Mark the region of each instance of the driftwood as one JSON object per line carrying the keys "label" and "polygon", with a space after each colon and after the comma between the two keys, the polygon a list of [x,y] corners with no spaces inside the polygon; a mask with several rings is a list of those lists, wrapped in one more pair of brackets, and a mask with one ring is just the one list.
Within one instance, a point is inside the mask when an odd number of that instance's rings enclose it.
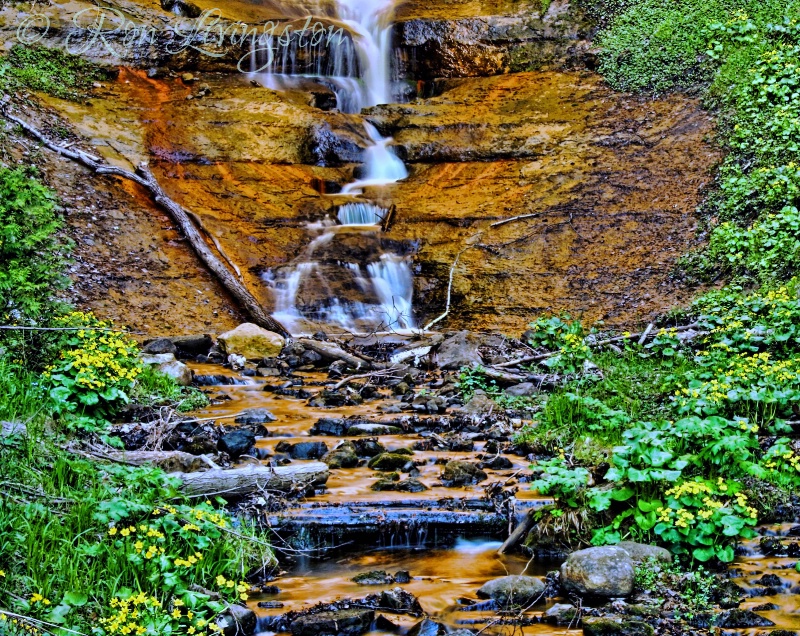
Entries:
{"label": "driftwood", "polygon": [[518,524],[514,530],[498,550],[496,554],[501,555],[515,547],[526,537],[528,533],[535,523],[533,519],[533,511],[529,511],[522,522]]}
{"label": "driftwood", "polygon": [[43,135],[38,129],[21,119],[7,112],[9,98],[6,96],[0,106],[4,117],[18,125],[27,133],[58,154],[84,165],[98,175],[110,175],[130,180],[144,187],[150,194],[154,202],[164,209],[178,226],[197,255],[230,294],[240,305],[251,321],[262,327],[285,336],[290,335],[284,327],[265,312],[263,308],[241,282],[211,250],[198,229],[192,222],[189,212],[165,193],[146,164],[140,164],[134,172],[106,164],[99,159],[85,152],[60,146]]}
{"label": "driftwood", "polygon": [[374,362],[354,355],[349,353],[337,345],[327,342],[319,341],[307,338],[301,338],[296,341],[307,349],[311,349],[325,358],[331,360],[343,360],[351,367],[357,370],[374,368],[379,367]]}
{"label": "driftwood", "polygon": [[325,484],[329,476],[328,466],[321,462],[310,462],[294,466],[276,467],[258,466],[250,465],[245,467],[225,470],[209,470],[204,472],[190,473],[177,472],[170,475],[179,479],[182,483],[180,487],[181,492],[193,496],[227,495],[240,496],[260,491],[271,491],[288,492],[293,490],[298,486],[313,486]]}

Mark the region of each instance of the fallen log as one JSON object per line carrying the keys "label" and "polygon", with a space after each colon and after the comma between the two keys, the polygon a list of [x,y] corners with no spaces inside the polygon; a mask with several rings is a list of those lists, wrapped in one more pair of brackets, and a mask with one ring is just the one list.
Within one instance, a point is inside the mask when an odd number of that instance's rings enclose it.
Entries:
{"label": "fallen log", "polygon": [[211,470],[195,473],[176,472],[169,474],[182,482],[179,488],[184,494],[195,496],[225,495],[240,496],[261,491],[269,491],[288,492],[300,487],[323,485],[327,482],[329,475],[328,466],[321,462],[310,462],[294,466],[274,467],[250,465],[242,468]]}
{"label": "fallen log", "polygon": [[497,551],[497,555],[502,555],[515,547],[521,542],[523,541],[535,523],[533,516],[534,511],[530,510],[521,523],[520,522],[510,535]]}
{"label": "fallen log", "polygon": [[206,470],[209,466],[207,458],[180,451],[141,451],[125,451],[105,452],[107,458],[130,465],[139,466],[145,464],[151,464],[159,467],[168,472],[181,472],[188,473]]}
{"label": "fallen log", "polygon": [[[289,332],[277,321],[267,314],[263,308],[242,283],[211,250],[198,229],[190,218],[191,213],[168,196],[145,164],[139,164],[135,173],[104,163],[98,158],[85,152],[61,146],[50,140],[34,126],[8,112],[9,97],[5,95],[0,105],[4,117],[20,126],[24,131],[58,154],[85,166],[98,175],[110,175],[130,180],[144,187],[150,193],[152,200],[169,213],[172,220],[176,223],[199,258],[216,277],[220,283],[240,305],[251,321],[266,329],[290,337]],[[221,250],[223,258],[228,257]]]}
{"label": "fallen log", "polygon": [[300,338],[297,342],[306,348],[314,351],[324,358],[331,360],[342,360],[355,370],[376,368],[378,366],[371,361],[354,355],[349,353],[337,345],[327,342],[319,341],[307,338]]}

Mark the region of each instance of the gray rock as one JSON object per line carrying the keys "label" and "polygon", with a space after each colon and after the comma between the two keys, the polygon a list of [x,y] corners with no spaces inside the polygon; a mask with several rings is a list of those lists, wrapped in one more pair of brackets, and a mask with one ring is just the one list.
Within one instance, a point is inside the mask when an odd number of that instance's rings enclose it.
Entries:
{"label": "gray rock", "polygon": [[731,609],[718,614],[715,624],[719,628],[740,628],[763,627],[775,626],[774,622],[752,611],[743,609]]}
{"label": "gray rock", "polygon": [[142,352],[148,354],[159,354],[170,353],[174,354],[177,353],[177,347],[169,338],[157,338],[150,341],[142,348]]}
{"label": "gray rock", "polygon": [[351,442],[346,441],[322,456],[321,460],[331,468],[351,468],[358,465],[359,459],[355,451],[355,448]]}
{"label": "gray rock", "polygon": [[2,421],[0,424],[0,437],[7,437],[15,435],[23,437],[27,435],[27,428],[25,424],[20,422]]}
{"label": "gray rock", "polygon": [[354,444],[356,454],[360,457],[373,457],[387,451],[386,448],[375,439],[358,439],[353,441],[353,446]]}
{"label": "gray rock", "polygon": [[363,436],[397,435],[403,433],[400,428],[388,425],[367,423],[357,424],[348,428],[346,434],[354,437]]}
{"label": "gray rock", "polygon": [[419,616],[424,613],[417,597],[399,587],[396,587],[390,590],[382,591],[380,599],[380,607],[385,608],[390,611],[405,613],[411,615]]}
{"label": "gray rock", "polygon": [[454,487],[471,485],[476,484],[488,478],[487,474],[475,465],[464,461],[455,460],[447,463],[441,476],[441,481],[445,487]]}
{"label": "gray rock", "polygon": [[169,338],[176,347],[179,352],[190,355],[207,355],[213,344],[211,336],[207,334],[197,335],[175,336]]}
{"label": "gray rock", "polygon": [[327,453],[328,449],[327,445],[323,442],[312,442],[301,442],[291,445],[289,453],[293,459],[309,460],[310,459],[318,459],[322,457]]}
{"label": "gray rock", "polygon": [[475,335],[467,331],[461,331],[446,339],[442,343],[439,347],[437,354],[438,363],[440,368],[446,370],[457,370],[463,367],[474,367],[483,364],[478,348],[480,341]]}
{"label": "gray rock", "polygon": [[566,592],[576,594],[580,596],[623,597],[630,595],[633,589],[635,570],[634,561],[626,551],[616,546],[603,546],[590,548],[574,552],[569,556],[561,568],[561,585]]}
{"label": "gray rock", "polygon": [[592,617],[582,618],[584,636],[654,636],[654,630],[650,625],[641,620],[629,619],[625,617],[611,616],[606,617]]}
{"label": "gray rock", "polygon": [[406,636],[443,636],[448,633],[446,627],[442,624],[427,618],[425,618],[410,628]]}
{"label": "gray rock", "polygon": [[255,633],[256,625],[256,616],[254,611],[246,607],[238,605],[230,605],[226,613],[221,616],[217,621],[217,625],[222,628],[224,636],[249,636]]}
{"label": "gray rock", "polygon": [[525,382],[511,386],[505,389],[505,393],[511,396],[520,397],[528,397],[536,395],[539,393],[539,389],[537,385],[529,382]]}
{"label": "gray rock", "polygon": [[277,421],[277,419],[267,408],[253,408],[244,410],[241,414],[234,419],[235,423],[249,425],[256,424],[260,424]]}
{"label": "gray rock", "polygon": [[158,370],[162,373],[174,379],[176,383],[181,386],[187,386],[191,385],[193,378],[193,374],[190,368],[182,362],[175,360],[163,363],[158,366]]}
{"label": "gray rock", "polygon": [[158,365],[175,361],[176,359],[174,353],[169,353],[151,354],[143,353],[139,356],[143,364]]}
{"label": "gray rock", "polygon": [[651,558],[663,563],[672,563],[672,554],[666,549],[656,546],[629,541],[623,541],[615,545],[626,551],[634,562],[637,565],[645,562]]}
{"label": "gray rock", "polygon": [[393,453],[389,452],[374,456],[368,463],[368,467],[382,471],[395,471],[403,468],[409,460],[408,456],[403,453]]}
{"label": "gray rock", "polygon": [[357,636],[368,631],[374,618],[374,610],[359,608],[322,612],[297,618],[290,624],[290,629],[293,636]]}
{"label": "gray rock", "polygon": [[236,459],[245,454],[254,446],[256,437],[252,431],[244,429],[237,429],[220,437],[218,444],[218,449],[228,454],[231,458]]}
{"label": "gray rock", "polygon": [[394,582],[394,578],[384,570],[377,570],[359,574],[353,577],[352,581],[359,585],[369,586],[376,585],[386,585]]}
{"label": "gray rock", "polygon": [[554,624],[557,626],[566,626],[575,625],[580,617],[580,613],[575,606],[569,604],[557,603],[545,611],[542,618],[543,622]]}
{"label": "gray rock", "polygon": [[497,410],[497,406],[492,399],[488,397],[484,391],[480,390],[476,390],[470,400],[462,407],[462,411],[473,417],[472,418],[477,421],[493,412]]}
{"label": "gray rock", "polygon": [[527,606],[537,601],[545,602],[545,585],[540,579],[528,576],[512,575],[487,581],[477,592],[478,598],[492,599],[502,608],[513,606]]}

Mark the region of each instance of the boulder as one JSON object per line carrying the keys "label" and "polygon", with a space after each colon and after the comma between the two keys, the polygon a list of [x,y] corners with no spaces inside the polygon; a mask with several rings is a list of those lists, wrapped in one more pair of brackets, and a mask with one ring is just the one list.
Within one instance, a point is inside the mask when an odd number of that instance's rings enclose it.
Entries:
{"label": "boulder", "polygon": [[374,619],[374,610],[362,608],[354,608],[331,611],[327,611],[299,617],[292,622],[290,626],[291,633],[295,636],[357,636],[368,631]]}
{"label": "boulder", "polygon": [[370,438],[368,439],[358,439],[353,442],[356,454],[360,457],[368,457],[370,458],[380,454],[386,452],[386,448],[374,438]]}
{"label": "boulder", "polygon": [[255,443],[256,437],[252,431],[244,429],[238,429],[221,436],[218,442],[218,449],[228,454],[232,459],[236,459],[245,454],[252,449]]}
{"label": "boulder", "polygon": [[293,459],[309,460],[310,459],[318,459],[322,457],[327,453],[328,449],[327,445],[323,442],[299,442],[290,446],[289,453]]}
{"label": "boulder", "polygon": [[528,397],[536,395],[539,393],[539,386],[533,383],[528,382],[524,382],[519,384],[508,387],[504,390],[506,394],[515,397]]}
{"label": "boulder", "polygon": [[561,603],[557,603],[545,611],[542,617],[543,622],[552,624],[563,627],[576,625],[581,613],[576,607],[571,604]]}
{"label": "boulder", "polygon": [[487,581],[477,592],[478,598],[493,599],[502,609],[512,606],[525,607],[535,602],[545,602],[545,585],[540,579],[528,576],[512,575]]}
{"label": "boulder", "polygon": [[454,460],[447,463],[441,476],[441,480],[444,486],[449,487],[453,487],[473,485],[487,479],[488,475],[476,465],[464,461]]}
{"label": "boulder", "polygon": [[439,367],[444,370],[457,370],[463,367],[474,367],[482,364],[483,362],[478,349],[480,342],[476,336],[467,331],[461,331],[444,340],[438,349],[437,356]]}
{"label": "boulder", "polygon": [[355,448],[351,442],[346,441],[322,456],[321,460],[331,468],[351,468],[358,465],[359,459],[355,451]]}
{"label": "boulder", "polygon": [[659,562],[668,563],[672,563],[672,554],[667,550],[661,547],[629,541],[623,541],[615,545],[626,551],[636,565],[646,562],[649,559],[653,559]]}
{"label": "boulder", "polygon": [[255,612],[249,608],[238,605],[229,605],[227,611],[217,620],[217,624],[222,630],[223,636],[248,636],[254,634],[257,622]]}
{"label": "boulder", "polygon": [[169,353],[173,354],[177,353],[177,348],[171,340],[167,338],[156,338],[156,339],[148,341],[142,349],[142,353],[149,354],[160,354]]}
{"label": "boulder", "polygon": [[615,616],[609,616],[605,617],[592,617],[582,618],[584,636],[654,636],[654,629],[644,621]]}
{"label": "boulder", "polygon": [[180,386],[188,386],[192,384],[193,374],[190,368],[182,362],[175,360],[157,365],[158,371],[170,377]]}
{"label": "boulder", "polygon": [[401,469],[409,462],[409,458],[406,454],[388,452],[375,456],[368,462],[368,467],[382,471],[392,471]]}
{"label": "boulder", "polygon": [[494,470],[503,470],[513,468],[512,462],[507,458],[501,455],[496,455],[490,459],[482,461],[480,464],[480,468],[488,468]]}
{"label": "boulder", "polygon": [[476,390],[470,400],[460,409],[464,412],[471,416],[473,420],[477,421],[493,412],[497,410],[497,406],[493,400],[482,390]]}
{"label": "boulder", "polygon": [[400,428],[393,426],[374,423],[364,423],[354,425],[348,428],[346,432],[347,436],[352,436],[354,437],[361,436],[397,435],[403,433]]}
{"label": "boulder", "polygon": [[390,611],[418,616],[424,614],[417,597],[399,587],[396,587],[390,590],[383,591],[380,596],[380,608]]}
{"label": "boulder", "polygon": [[561,568],[561,585],[566,592],[584,596],[591,596],[612,598],[629,596],[633,590],[635,570],[634,561],[626,551],[616,546],[603,546],[590,548],[574,552],[569,556]]}
{"label": "boulder", "polygon": [[[164,10],[182,17],[190,18],[194,19],[200,17],[202,10],[195,4],[186,0],[162,0],[161,5]],[[189,76],[189,80],[185,79],[184,81],[194,81],[194,76],[189,73],[184,73],[183,76]]]}
{"label": "boulder", "polygon": [[411,627],[405,636],[443,636],[449,632],[444,625],[430,619],[426,618]]}
{"label": "boulder", "polygon": [[174,353],[163,353],[153,354],[141,353],[139,356],[142,362],[142,363],[150,365],[159,365],[176,361]]}
{"label": "boulder", "polygon": [[396,481],[389,478],[383,478],[377,480],[370,488],[375,491],[392,491],[414,493],[422,492],[428,489],[424,484],[417,479],[411,478],[400,481]]}
{"label": "boulder", "polygon": [[212,347],[213,343],[211,336],[207,334],[201,335],[191,335],[170,337],[170,339],[180,353],[191,355],[207,355]]}
{"label": "boulder", "polygon": [[277,419],[267,408],[252,408],[250,409],[245,409],[240,415],[235,418],[235,423],[240,424],[247,425],[262,424],[276,421]]}
{"label": "boulder", "polygon": [[385,585],[394,583],[394,578],[384,570],[376,570],[356,575],[352,580],[357,584],[367,586],[378,585]]}
{"label": "boulder", "polygon": [[718,615],[715,622],[716,626],[722,628],[738,628],[767,627],[776,625],[773,621],[752,611],[743,609],[731,609],[723,612]]}
{"label": "boulder", "polygon": [[240,355],[249,360],[258,361],[264,358],[271,358],[279,355],[285,344],[285,340],[282,336],[251,323],[245,323],[217,337],[224,351],[228,355],[233,354]]}

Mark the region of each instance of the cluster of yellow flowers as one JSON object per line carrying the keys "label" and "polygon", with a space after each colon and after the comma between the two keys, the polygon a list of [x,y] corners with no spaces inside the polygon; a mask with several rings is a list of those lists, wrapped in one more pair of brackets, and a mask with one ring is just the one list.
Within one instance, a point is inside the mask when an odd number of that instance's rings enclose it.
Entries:
{"label": "cluster of yellow flowers", "polygon": [[589,354],[590,348],[587,346],[582,338],[576,334],[568,333],[564,335],[564,344],[561,348],[561,351],[565,353],[577,353],[585,355]]}
{"label": "cluster of yellow flowers", "polygon": [[784,463],[788,462],[789,466],[797,472],[800,472],[800,457],[793,452],[789,451],[780,455],[773,456],[765,465],[768,469],[776,470]]}
{"label": "cluster of yellow flowers", "polygon": [[43,605],[50,605],[51,601],[44,597],[41,593],[36,593],[31,596],[30,601],[31,604],[36,604],[40,603]]}
{"label": "cluster of yellow flowers", "polygon": [[249,598],[247,592],[249,588],[245,582],[243,581],[237,584],[234,580],[228,580],[222,575],[217,575],[216,582],[219,588],[225,590],[230,590],[235,589],[239,595],[240,599],[245,601]]}
{"label": "cluster of yellow flowers", "polygon": [[[142,523],[138,528],[133,525],[119,529],[115,525],[108,529],[108,535],[112,537],[119,536],[126,538],[132,535],[137,535],[137,529],[141,538],[148,538],[156,541],[165,539],[165,535],[156,528]],[[158,554],[165,554],[165,549],[154,544],[147,545],[146,548],[143,540],[137,540],[134,544],[134,549],[148,560],[153,558]]]}
{"label": "cluster of yellow flowers", "polygon": [[177,566],[183,566],[188,568],[193,566],[203,559],[203,554],[197,552],[191,555],[186,559],[179,558],[174,560],[174,564]]}
{"label": "cluster of yellow flowers", "polygon": [[69,349],[61,352],[60,357],[64,362],[47,367],[43,375],[49,378],[54,371],[63,371],[69,369],[76,377],[75,382],[85,388],[98,390],[120,383],[130,383],[142,372],[137,357],[138,348],[134,341],[125,337],[121,332],[112,331],[112,322],[98,321],[91,313],[73,312],[56,320],[65,324],[83,324],[90,325],[76,333],[80,343]]}
{"label": "cluster of yellow flowers", "polygon": [[[716,511],[725,507],[726,503],[718,499],[720,493],[726,493],[729,489],[727,484],[722,478],[718,478],[714,488],[707,483],[699,481],[687,481],[666,491],[665,495],[678,500],[687,495],[695,497],[705,495],[702,499],[703,507],[696,511],[696,515],[683,507],[676,509],[661,507],[657,508],[658,520],[666,523],[673,522],[677,527],[686,528],[696,518],[707,520],[714,516]],[[748,505],[747,497],[744,493],[740,492],[733,495],[729,501],[738,505],[752,519],[757,519],[757,510]]]}
{"label": "cluster of yellow flowers", "polygon": [[0,612],[0,632],[5,633],[5,629],[1,626],[4,624],[7,625],[11,624],[12,633],[19,633],[20,630],[28,634],[37,635],[42,634],[41,630],[24,620],[14,617],[9,618],[5,613]]}
{"label": "cluster of yellow flowers", "polygon": [[[162,609],[162,602],[154,596],[149,596],[142,592],[127,599],[113,598],[109,604],[116,610],[111,616],[100,620],[104,630],[109,634],[138,635],[144,634],[148,629],[143,620],[149,611]],[[210,622],[202,618],[195,619],[195,614],[188,608],[184,613],[180,608],[185,606],[179,598],[172,601],[173,609],[168,614],[173,620],[188,619],[191,624],[185,629],[188,634],[202,633],[198,630],[206,629],[205,633],[218,633],[223,630],[216,623]]]}

